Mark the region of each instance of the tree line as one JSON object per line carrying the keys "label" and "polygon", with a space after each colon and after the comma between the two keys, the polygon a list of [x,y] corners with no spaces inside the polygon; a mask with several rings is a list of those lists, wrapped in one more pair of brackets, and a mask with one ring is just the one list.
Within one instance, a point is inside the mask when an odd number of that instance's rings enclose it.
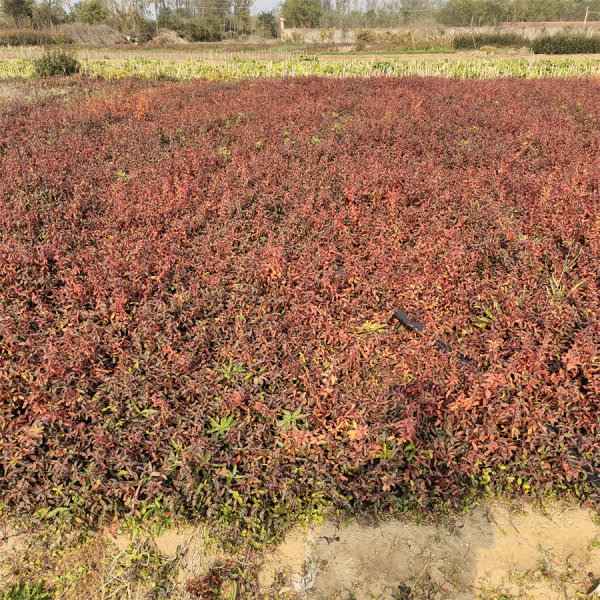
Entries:
{"label": "tree line", "polygon": [[285,0],[272,10],[251,15],[252,0],[0,0],[5,25],[19,27],[50,28],[63,23],[81,22],[87,24],[106,23],[121,30],[134,31],[138,36],[150,38],[157,29],[166,28],[174,30],[191,41],[214,41],[243,34],[258,33],[265,37],[278,37],[280,15],[284,18],[286,27],[334,27],[351,28],[392,27],[416,24],[424,21],[452,26],[493,26],[503,22],[540,21],[583,21],[586,16],[591,20],[600,18],[600,0],[449,0],[445,1],[437,0]]}
{"label": "tree line", "polygon": [[269,12],[256,17],[249,13],[254,0],[43,0],[0,0],[0,7],[5,27],[32,27],[36,29],[51,29],[61,24],[80,23],[91,25],[104,23],[119,30],[132,33],[142,40],[149,39],[157,30],[165,28],[174,30],[191,41],[217,41],[227,37],[258,32],[267,37],[276,37],[278,33],[276,16]]}
{"label": "tree line", "polygon": [[600,17],[600,0],[449,0],[445,2],[439,2],[435,0],[366,0],[362,6],[354,4],[351,0],[336,0],[335,6],[330,0],[285,0],[281,7],[282,16],[286,19],[286,26],[293,27],[391,27],[428,21],[451,26],[493,26],[505,22],[582,21],[588,16],[590,20]]}

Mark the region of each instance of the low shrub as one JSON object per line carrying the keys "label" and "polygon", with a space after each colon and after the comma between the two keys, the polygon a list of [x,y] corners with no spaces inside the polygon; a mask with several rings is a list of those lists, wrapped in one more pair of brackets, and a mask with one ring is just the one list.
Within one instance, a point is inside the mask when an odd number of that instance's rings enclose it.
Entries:
{"label": "low shrub", "polygon": [[19,30],[0,31],[0,46],[38,46],[45,45],[68,44],[74,43],[73,39],[66,35],[62,34],[52,34],[34,30],[25,29]]}
{"label": "low shrub", "polygon": [[452,39],[446,36],[435,34],[428,34],[416,31],[397,31],[393,32],[387,31],[377,36],[377,43],[385,47],[390,47],[397,50],[415,51],[420,50],[426,51],[445,50],[452,48]]}
{"label": "low shrub", "polygon": [[75,43],[75,40],[67,34],[60,33],[52,35],[53,41],[50,45],[70,45]]}
{"label": "low shrub", "polygon": [[533,40],[532,47],[534,53],[539,54],[571,54],[600,53],[600,36],[595,36],[580,34],[557,34],[551,35],[543,36]]}
{"label": "low shrub", "polygon": [[493,33],[461,34],[454,36],[452,44],[455,49],[477,50],[484,46],[503,47],[527,47],[531,44],[528,39],[516,33],[504,32],[495,32]]}
{"label": "low shrub", "polygon": [[47,48],[42,56],[33,61],[34,70],[37,75],[43,77],[64,75],[67,76],[75,74],[79,72],[81,68],[81,64],[73,53],[63,48]]}
{"label": "low shrub", "polygon": [[356,42],[365,45],[370,44],[374,44],[377,39],[376,33],[371,30],[361,30],[356,33]]}
{"label": "low shrub", "polygon": [[304,34],[298,31],[293,31],[290,37],[289,36],[289,41],[293,44],[297,45],[301,45],[305,44],[305,39]]}
{"label": "low shrub", "polygon": [[489,55],[493,54],[498,50],[496,47],[492,46],[485,45],[479,48],[479,50],[480,50],[486,54]]}
{"label": "low shrub", "polygon": [[332,29],[325,29],[320,32],[320,40],[322,44],[332,44],[334,40],[335,35],[335,31]]}
{"label": "low shrub", "polygon": [[357,48],[362,50],[367,46],[371,46],[376,45],[383,48],[390,48],[395,50],[414,51],[422,50],[423,51],[444,50],[452,48],[451,38],[442,35],[428,34],[416,31],[388,31],[381,33],[369,29],[358,31],[356,36]]}

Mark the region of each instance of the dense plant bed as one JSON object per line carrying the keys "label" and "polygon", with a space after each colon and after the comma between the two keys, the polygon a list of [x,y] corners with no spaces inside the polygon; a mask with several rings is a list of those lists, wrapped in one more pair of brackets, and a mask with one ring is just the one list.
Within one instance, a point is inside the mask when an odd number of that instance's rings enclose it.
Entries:
{"label": "dense plant bed", "polygon": [[[82,95],[3,106],[0,116],[0,502],[15,508],[50,507],[96,518],[107,512],[141,510],[230,519],[257,535],[268,536],[274,518],[326,502],[353,509],[397,510],[464,502],[469,495],[510,490],[595,497],[580,463],[599,465],[600,341],[600,164],[598,82],[590,80],[468,81],[381,78],[366,80],[292,80],[222,83],[81,82]],[[397,306],[424,323],[426,334],[416,334],[390,318]],[[439,338],[473,361],[471,366],[435,346]]]}

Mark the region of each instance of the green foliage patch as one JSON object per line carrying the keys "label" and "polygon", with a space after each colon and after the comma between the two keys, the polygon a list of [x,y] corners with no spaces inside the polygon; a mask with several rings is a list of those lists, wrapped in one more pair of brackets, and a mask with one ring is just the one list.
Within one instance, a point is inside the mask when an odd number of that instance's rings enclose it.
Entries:
{"label": "green foliage patch", "polygon": [[34,68],[37,75],[41,77],[58,76],[62,75],[67,76],[75,74],[79,72],[81,68],[81,64],[73,53],[63,48],[48,48],[41,57],[34,60]]}
{"label": "green foliage patch", "polygon": [[4,591],[0,590],[0,600],[53,600],[53,593],[45,589],[45,585],[43,581],[40,582],[32,583],[28,582],[24,583],[20,583],[5,590]]}

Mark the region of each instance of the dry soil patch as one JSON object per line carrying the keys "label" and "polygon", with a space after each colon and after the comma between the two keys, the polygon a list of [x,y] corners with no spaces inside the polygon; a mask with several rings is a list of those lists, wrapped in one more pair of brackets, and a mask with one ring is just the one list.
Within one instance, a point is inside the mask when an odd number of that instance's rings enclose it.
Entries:
{"label": "dry soil patch", "polygon": [[[530,506],[515,508],[506,504],[485,504],[466,515],[456,515],[442,524],[417,524],[406,521],[387,521],[377,525],[328,521],[308,528],[298,527],[289,531],[281,545],[261,558],[228,554],[218,548],[206,526],[168,530],[158,537],[100,534],[86,543],[59,553],[56,562],[51,562],[52,553],[40,546],[40,538],[8,527],[0,530],[0,589],[17,581],[19,560],[43,558],[42,564],[32,571],[31,565],[23,565],[23,573],[51,582],[72,580],[72,585],[62,588],[60,597],[64,599],[122,597],[140,600],[161,589],[164,597],[180,600],[192,599],[186,590],[188,582],[204,575],[214,566],[233,562],[246,565],[257,576],[259,597],[265,599],[302,598],[306,600],[570,600],[600,597],[600,591],[592,593],[600,581],[600,523],[597,513],[581,507],[557,504],[543,510]],[[221,597],[231,599],[232,584],[225,580]]]}
{"label": "dry soil patch", "polygon": [[489,505],[477,509],[470,515],[456,519],[447,526],[421,525],[392,521],[376,527],[354,523],[343,525],[329,522],[304,532],[298,529],[290,532],[281,546],[265,560],[259,576],[261,587],[272,595],[303,592],[307,599],[355,598],[361,600],[398,598],[472,600],[483,598],[528,598],[551,600],[576,598],[578,594],[589,590],[596,577],[600,576],[600,529],[592,511],[575,507],[555,506],[545,512],[529,507],[516,513],[505,505]]}

